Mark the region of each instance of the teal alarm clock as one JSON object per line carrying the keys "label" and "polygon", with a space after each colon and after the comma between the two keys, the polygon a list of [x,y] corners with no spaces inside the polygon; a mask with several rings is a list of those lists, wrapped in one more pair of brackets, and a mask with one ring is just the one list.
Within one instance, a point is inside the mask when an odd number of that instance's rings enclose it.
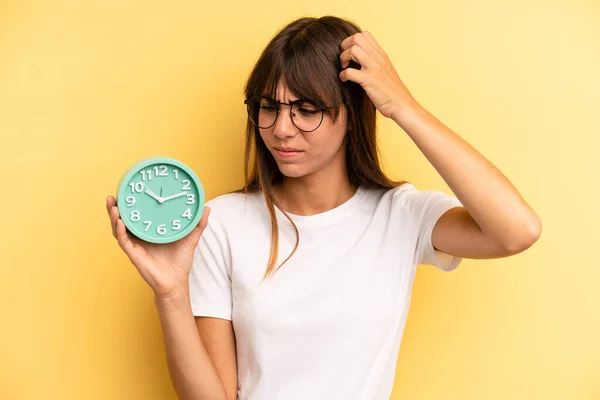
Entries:
{"label": "teal alarm clock", "polygon": [[195,228],[202,216],[205,201],[203,188],[197,175],[185,164],[175,159],[167,157],[155,157],[140,161],[124,174],[118,185],[117,194],[117,206],[123,223],[130,232],[141,240],[152,243],[168,243],[176,241],[186,236]]}

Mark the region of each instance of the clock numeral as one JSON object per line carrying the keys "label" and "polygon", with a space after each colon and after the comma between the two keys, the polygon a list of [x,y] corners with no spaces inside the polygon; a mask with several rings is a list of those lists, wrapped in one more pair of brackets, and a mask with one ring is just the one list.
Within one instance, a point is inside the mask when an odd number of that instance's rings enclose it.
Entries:
{"label": "clock numeral", "polygon": [[186,204],[190,205],[195,204],[195,195],[193,194],[187,194],[187,199]]}
{"label": "clock numeral", "polygon": [[187,208],[185,212],[182,215],[182,217],[184,217],[188,219],[189,221],[192,217],[191,210],[190,208]]}
{"label": "clock numeral", "polygon": [[147,224],[145,229],[144,230],[144,231],[148,231],[148,230],[150,227],[152,223],[152,221],[143,221],[144,224]]}
{"label": "clock numeral", "polygon": [[140,212],[136,210],[135,210],[131,212],[130,219],[133,221],[139,221],[140,219]]}
{"label": "clock numeral", "polygon": [[167,166],[161,165],[159,166],[154,166],[153,168],[157,177],[160,176],[164,176],[164,177],[168,176],[167,171],[168,170]]}
{"label": "clock numeral", "polygon": [[189,180],[185,179],[183,180],[182,181],[182,182],[184,185],[181,190],[190,190],[190,184],[191,182]]}
{"label": "clock numeral", "polygon": [[140,171],[140,173],[142,176],[142,180],[145,181],[146,179],[146,175],[149,182],[152,178],[152,171],[150,170],[142,170],[144,171]]}
{"label": "clock numeral", "polygon": [[133,196],[127,196],[126,199],[127,207],[131,207],[131,206],[135,205],[136,201],[135,197]]}
{"label": "clock numeral", "polygon": [[132,193],[136,192],[140,193],[144,191],[144,184],[141,182],[137,182],[133,183],[129,183],[129,185],[131,188]]}
{"label": "clock numeral", "polygon": [[160,235],[164,235],[167,231],[165,226],[167,225],[165,224],[160,224],[157,228],[156,232]]}
{"label": "clock numeral", "polygon": [[177,169],[173,169],[173,173],[176,181],[177,179],[178,181],[178,171]]}
{"label": "clock numeral", "polygon": [[181,228],[180,220],[173,220],[172,223],[172,230],[180,230]]}

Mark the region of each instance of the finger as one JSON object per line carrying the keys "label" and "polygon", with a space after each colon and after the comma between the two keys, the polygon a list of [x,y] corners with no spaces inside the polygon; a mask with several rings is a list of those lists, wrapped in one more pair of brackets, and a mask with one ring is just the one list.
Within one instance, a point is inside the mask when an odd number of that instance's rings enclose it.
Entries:
{"label": "finger", "polygon": [[113,218],[111,214],[112,214],[112,209],[116,204],[114,197],[110,196],[109,195],[106,199],[106,207],[107,213],[111,222],[111,227],[113,235],[114,237],[115,235],[115,230]]}
{"label": "finger", "polygon": [[110,215],[111,223],[112,233],[115,238],[117,238],[116,233],[116,227],[117,222],[120,218],[118,208],[117,206],[113,206],[110,211]]}
{"label": "finger", "polygon": [[201,235],[207,226],[210,212],[211,211],[209,207],[205,207],[201,218],[198,224],[195,228],[190,235],[190,242],[192,246],[196,246],[199,240]]}
{"label": "finger", "polygon": [[364,72],[360,70],[352,68],[347,68],[340,72],[339,77],[343,82],[345,82],[349,80],[357,83],[362,85],[364,82],[366,77]]}
{"label": "finger", "polygon": [[204,207],[203,213],[201,218],[195,229],[195,231],[199,231],[200,235],[202,233],[208,224],[209,215],[211,211],[209,207]]}
{"label": "finger", "polygon": [[112,206],[116,205],[116,202],[113,196],[108,196],[106,199],[106,209],[108,214],[110,215],[110,211],[112,207]]}
{"label": "finger", "polygon": [[127,234],[126,228],[122,220],[118,219],[116,222],[116,237],[120,246],[130,258],[134,249],[134,245]]}
{"label": "finger", "polygon": [[210,213],[211,210],[210,207],[204,207],[203,214],[199,223],[198,226],[201,230],[204,230],[206,227],[207,226]]}
{"label": "finger", "polygon": [[346,50],[350,48],[355,45],[359,47],[373,59],[379,59],[380,55],[375,47],[371,43],[362,31],[347,38],[342,41],[342,50]]}
{"label": "finger", "polygon": [[368,31],[363,31],[364,36],[371,45],[374,48],[379,52],[383,54],[384,53],[385,53],[372,34]]}
{"label": "finger", "polygon": [[352,35],[347,37],[342,41],[341,45],[341,49],[344,50],[348,49],[350,47],[355,44],[355,38],[356,34],[354,34]]}
{"label": "finger", "polygon": [[372,60],[362,48],[356,45],[355,45],[341,52],[340,59],[342,68],[347,68],[351,60],[356,62],[362,66],[368,68],[372,65]]}

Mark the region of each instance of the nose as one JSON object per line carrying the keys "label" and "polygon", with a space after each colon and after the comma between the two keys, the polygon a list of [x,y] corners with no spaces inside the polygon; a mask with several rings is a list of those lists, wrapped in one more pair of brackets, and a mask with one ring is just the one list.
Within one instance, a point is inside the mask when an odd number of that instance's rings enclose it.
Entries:
{"label": "nose", "polygon": [[291,106],[285,105],[281,105],[280,111],[274,126],[273,131],[275,136],[281,139],[294,136],[297,134],[298,130],[292,121],[290,112],[289,108],[285,108]]}

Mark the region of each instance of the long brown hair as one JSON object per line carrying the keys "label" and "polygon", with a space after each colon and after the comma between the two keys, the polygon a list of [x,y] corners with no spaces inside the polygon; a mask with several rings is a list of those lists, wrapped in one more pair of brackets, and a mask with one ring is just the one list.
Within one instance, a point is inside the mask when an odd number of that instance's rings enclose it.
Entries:
{"label": "long brown hair", "polygon": [[[244,89],[245,99],[270,94],[274,98],[279,80],[283,77],[290,91],[300,97],[310,99],[318,105],[331,108],[329,113],[336,122],[343,104],[347,109],[346,164],[350,183],[357,187],[389,189],[399,186],[407,181],[396,182],[389,179],[381,170],[376,138],[376,108],[361,86],[351,81],[343,82],[338,78],[342,68],[340,63],[341,43],[345,38],[361,31],[355,23],[333,16],[325,16],[317,19],[306,17],[295,20],[277,32],[261,54],[250,75]],[[273,193],[273,186],[282,183],[283,177],[272,155],[263,142],[258,128],[248,119],[247,123],[244,167],[245,185],[234,193],[254,193],[263,191],[271,220],[272,235],[270,255],[264,279],[276,272],[275,265],[278,255],[278,225],[274,206],[278,206]],[[299,232],[289,215],[281,210],[290,221],[296,232],[296,246],[280,267],[295,253],[299,243]],[[358,64],[351,62],[350,67],[361,68]]]}

